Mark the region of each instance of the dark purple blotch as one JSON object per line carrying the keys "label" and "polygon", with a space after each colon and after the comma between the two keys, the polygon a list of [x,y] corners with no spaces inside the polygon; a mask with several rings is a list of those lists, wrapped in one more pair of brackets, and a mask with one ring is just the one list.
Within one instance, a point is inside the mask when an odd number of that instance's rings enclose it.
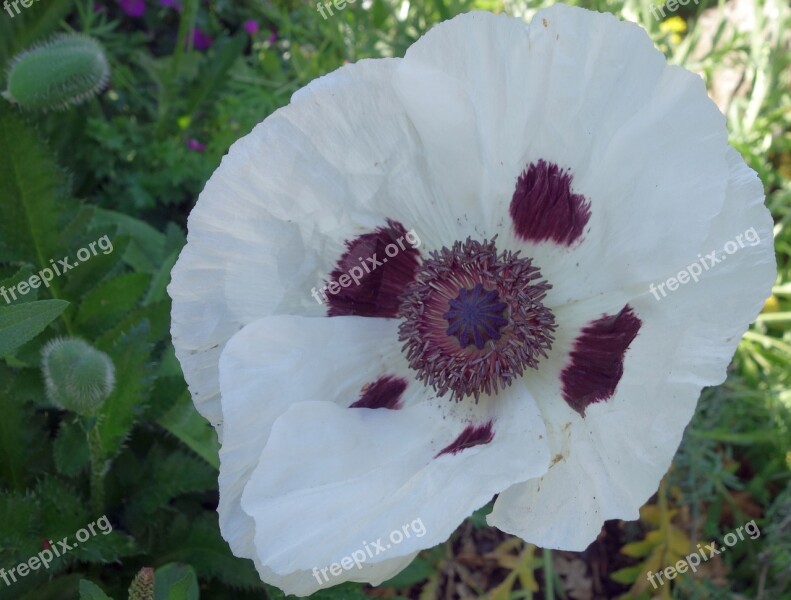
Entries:
{"label": "dark purple blotch", "polygon": [[[337,294],[328,293],[328,316],[357,316],[394,318],[398,316],[399,298],[409,284],[415,279],[419,266],[419,251],[411,246],[406,237],[407,231],[401,223],[388,219],[387,226],[377,228],[374,232],[362,235],[346,243],[347,249],[330,275],[330,283],[337,283],[340,290]],[[356,285],[353,280],[347,287],[342,287],[339,280],[344,274],[348,277],[353,268],[362,275]],[[399,251],[392,256],[386,255],[386,248],[392,243]]]}
{"label": "dark purple blotch", "polygon": [[624,358],[628,348],[639,332],[642,322],[635,314],[632,308],[627,304],[617,315],[605,315],[585,326],[574,343],[574,348],[570,354],[570,361],[561,373],[563,399],[584,418],[586,409],[591,404],[607,400],[612,397],[623,374]]}
{"label": "dark purple blotch", "polygon": [[561,245],[570,246],[580,239],[591,215],[589,201],[583,196],[572,192],[572,175],[561,169],[557,164],[540,159],[536,164],[531,162],[518,179],[509,210],[517,237],[524,241],[541,242],[550,240]]}
{"label": "dark purple blotch", "polygon": [[485,424],[477,426],[469,424],[455,440],[435,455],[436,458],[444,454],[456,454],[464,450],[472,447],[489,443],[493,440],[494,434],[491,420]]}
{"label": "dark purple blotch", "polygon": [[376,380],[373,384],[369,384],[364,387],[360,399],[351,404],[349,408],[365,408],[374,409],[383,408],[392,410],[396,410],[402,407],[402,396],[407,387],[408,383],[405,379],[393,376],[383,376]]}

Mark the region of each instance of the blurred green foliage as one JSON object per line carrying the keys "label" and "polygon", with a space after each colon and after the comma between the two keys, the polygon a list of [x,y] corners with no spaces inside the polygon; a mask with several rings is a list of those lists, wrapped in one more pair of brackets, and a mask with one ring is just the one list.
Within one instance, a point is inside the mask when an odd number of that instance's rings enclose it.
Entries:
{"label": "blurred green foliage", "polygon": [[[102,43],[112,70],[111,85],[84,105],[59,113],[22,112],[0,100],[0,286],[10,288],[107,234],[114,251],[95,255],[68,273],[0,307],[0,561],[7,570],[106,513],[115,528],[8,586],[0,586],[0,599],[127,598],[133,578],[139,595],[148,595],[142,568],[156,568],[155,598],[283,598],[280,592],[261,584],[250,561],[233,558],[217,527],[217,440],[211,428],[194,410],[169,339],[168,275],[185,240],[186,215],[227,148],[308,82],[348,62],[367,57],[398,56],[435,23],[476,7],[529,17],[550,2],[518,0],[359,0],[325,20],[311,2],[275,1],[181,0],[181,10],[150,0],[142,17],[129,16],[116,1],[46,0],[11,18],[0,12],[0,65],[6,66],[20,52],[56,33],[83,33]],[[615,13],[642,24],[671,61],[697,70],[712,85],[724,64],[735,70],[742,87],[724,105],[734,145],[761,177],[775,218],[779,279],[765,311],[744,338],[727,383],[704,394],[668,479],[665,514],[679,515],[691,541],[720,538],[736,525],[756,517],[764,534],[759,543],[738,545],[723,558],[722,584],[683,576],[661,593],[680,598],[790,598],[788,557],[791,553],[791,368],[791,236],[791,101],[789,90],[788,8],[758,1],[752,28],[744,29],[723,3],[689,3],[660,23],[653,17],[650,3],[633,0],[575,0],[572,4]],[[40,370],[41,347],[57,336],[79,336],[112,358],[117,373],[115,390],[96,414],[83,417],[60,410],[47,400]],[[388,585],[404,597],[431,598],[452,557],[452,542],[423,556]],[[569,598],[547,551],[534,560],[532,546],[521,553],[518,576],[495,597],[532,598],[533,570],[540,570],[544,598]],[[326,599],[366,598],[361,586],[349,584],[314,596]],[[625,528],[625,542],[636,542],[649,528],[640,523]],[[196,27],[213,40],[208,48],[192,35]],[[247,20],[258,24],[256,34],[244,30]],[[483,529],[483,517],[477,512],[471,524]],[[699,50],[707,34],[712,39],[703,53]]]}

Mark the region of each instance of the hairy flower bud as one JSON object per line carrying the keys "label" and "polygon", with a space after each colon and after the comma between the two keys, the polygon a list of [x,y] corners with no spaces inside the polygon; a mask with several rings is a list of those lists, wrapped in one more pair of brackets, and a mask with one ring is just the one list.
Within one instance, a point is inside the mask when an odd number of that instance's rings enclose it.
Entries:
{"label": "hairy flower bud", "polygon": [[102,47],[96,40],[84,35],[66,34],[54,38],[50,41],[22,52],[13,59],[7,75],[8,86],[3,95],[9,101],[27,109],[36,110],[64,109],[81,103],[94,96],[105,86],[109,78],[110,68]]}
{"label": "hairy flower bud", "polygon": [[115,368],[109,356],[82,340],[74,338],[61,338],[50,341],[42,350],[42,366],[48,399],[56,405],[84,416],[90,415],[103,404],[113,391],[115,383]]}

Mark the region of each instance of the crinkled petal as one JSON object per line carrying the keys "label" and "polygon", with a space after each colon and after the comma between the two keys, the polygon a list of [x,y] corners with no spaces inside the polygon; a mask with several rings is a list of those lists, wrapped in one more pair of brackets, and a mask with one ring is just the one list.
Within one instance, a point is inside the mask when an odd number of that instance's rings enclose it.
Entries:
{"label": "crinkled petal", "polygon": [[[724,211],[713,221],[708,237],[689,257],[666,269],[657,284],[678,273],[712,250],[727,259],[704,271],[697,282],[692,280],[657,300],[647,284],[555,310],[560,327],[550,360],[524,379],[540,406],[547,427],[553,461],[546,476],[513,486],[500,495],[489,518],[489,523],[543,547],[582,550],[595,539],[606,519],[637,519],[639,507],[655,492],[680,443],[684,428],[692,417],[701,388],[724,382],[728,365],[740,339],[770,293],[775,274],[771,216],[763,205],[763,190],[759,179],[734,150],[728,151],[730,174]],[[628,302],[643,324],[626,354],[622,378],[612,398],[588,406],[584,418],[564,402],[560,377],[580,329],[586,322],[617,311]],[[730,255],[724,248],[741,237],[744,245]]]}
{"label": "crinkled petal", "polygon": [[[173,300],[172,321],[173,343],[197,408],[222,434],[218,368],[219,358],[228,339],[245,325],[271,314],[323,315],[328,310],[311,292],[323,285],[347,249],[346,242],[386,225],[388,216],[409,224],[417,215],[426,220],[429,210],[402,209],[408,199],[415,207],[431,196],[426,170],[420,166],[421,156],[410,133],[410,127],[391,90],[391,74],[397,60],[361,61],[321,78],[296,93],[290,105],[277,111],[233,146],[205,188],[189,218],[188,242],[173,270],[169,292]],[[442,227],[445,238],[453,233],[449,209],[430,220],[433,226]],[[418,235],[428,237],[428,225],[424,225]]]}
{"label": "crinkled petal", "polygon": [[266,444],[273,422],[293,404],[308,401],[328,401],[347,407],[359,399],[363,388],[387,376],[399,378],[406,383],[404,401],[418,401],[429,396],[424,387],[414,382],[400,351],[397,335],[398,322],[394,320],[353,317],[320,318],[280,315],[263,318],[248,325],[228,342],[220,362],[223,420],[226,434],[220,452],[220,500],[218,508],[221,532],[237,556],[253,558],[256,552],[252,544],[255,523],[240,507],[240,498]]}
{"label": "crinkled petal", "polygon": [[[295,404],[275,422],[268,442],[242,497],[242,508],[255,520],[255,542],[260,562],[277,573],[326,567],[381,537],[387,551],[367,558],[372,562],[409,554],[445,541],[463,519],[511,483],[544,473],[548,462],[543,423],[533,400],[520,383],[496,398],[483,398],[478,406],[449,404],[445,399],[407,405],[403,410],[348,409],[330,402],[306,402]],[[414,534],[398,542],[389,535],[418,520],[426,530],[423,535]],[[352,569],[332,581],[361,580]]]}
{"label": "crinkled petal", "polygon": [[[704,240],[711,221],[722,207],[727,177],[727,133],[723,116],[708,98],[702,78],[667,63],[643,29],[612,16],[557,4],[538,13],[529,25],[505,15],[471,12],[435,27],[411,47],[395,72],[396,89],[429,153],[433,172],[442,178],[453,172],[456,188],[446,201],[454,204],[459,197],[476,196],[483,212],[467,214],[462,205],[457,210],[462,236],[467,219],[474,220],[476,238],[498,236],[498,248],[519,250],[534,260],[553,287],[549,297],[553,304],[565,304],[659,276],[668,265],[688,260]],[[528,166],[545,160],[572,175],[571,191],[590,203],[590,218],[573,246],[548,241],[534,242],[519,239],[509,211],[518,178]],[[570,218],[561,204],[557,219]],[[670,231],[674,243],[665,243]]]}

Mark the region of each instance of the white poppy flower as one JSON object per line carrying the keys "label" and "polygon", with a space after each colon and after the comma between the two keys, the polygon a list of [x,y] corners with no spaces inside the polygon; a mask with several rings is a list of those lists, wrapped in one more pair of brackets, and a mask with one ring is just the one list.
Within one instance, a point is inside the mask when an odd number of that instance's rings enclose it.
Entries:
{"label": "white poppy flower", "polygon": [[[263,580],[298,595],[345,581],[382,582],[404,568],[419,550],[444,541],[465,517],[499,493],[489,523],[541,546],[580,551],[595,539],[605,519],[635,519],[670,464],[703,387],[721,383],[740,337],[760,310],[773,282],[772,222],[759,180],[727,142],[726,126],[700,78],[667,63],[642,29],[611,16],[558,5],[538,13],[531,24],[502,15],[470,13],[439,25],[413,45],[403,59],[363,60],[313,82],[236,144],[208,183],[189,221],[189,241],[172,273],[173,341],[196,405],[221,433],[220,525],[235,554],[253,559]],[[407,528],[419,520],[424,535]]]}

